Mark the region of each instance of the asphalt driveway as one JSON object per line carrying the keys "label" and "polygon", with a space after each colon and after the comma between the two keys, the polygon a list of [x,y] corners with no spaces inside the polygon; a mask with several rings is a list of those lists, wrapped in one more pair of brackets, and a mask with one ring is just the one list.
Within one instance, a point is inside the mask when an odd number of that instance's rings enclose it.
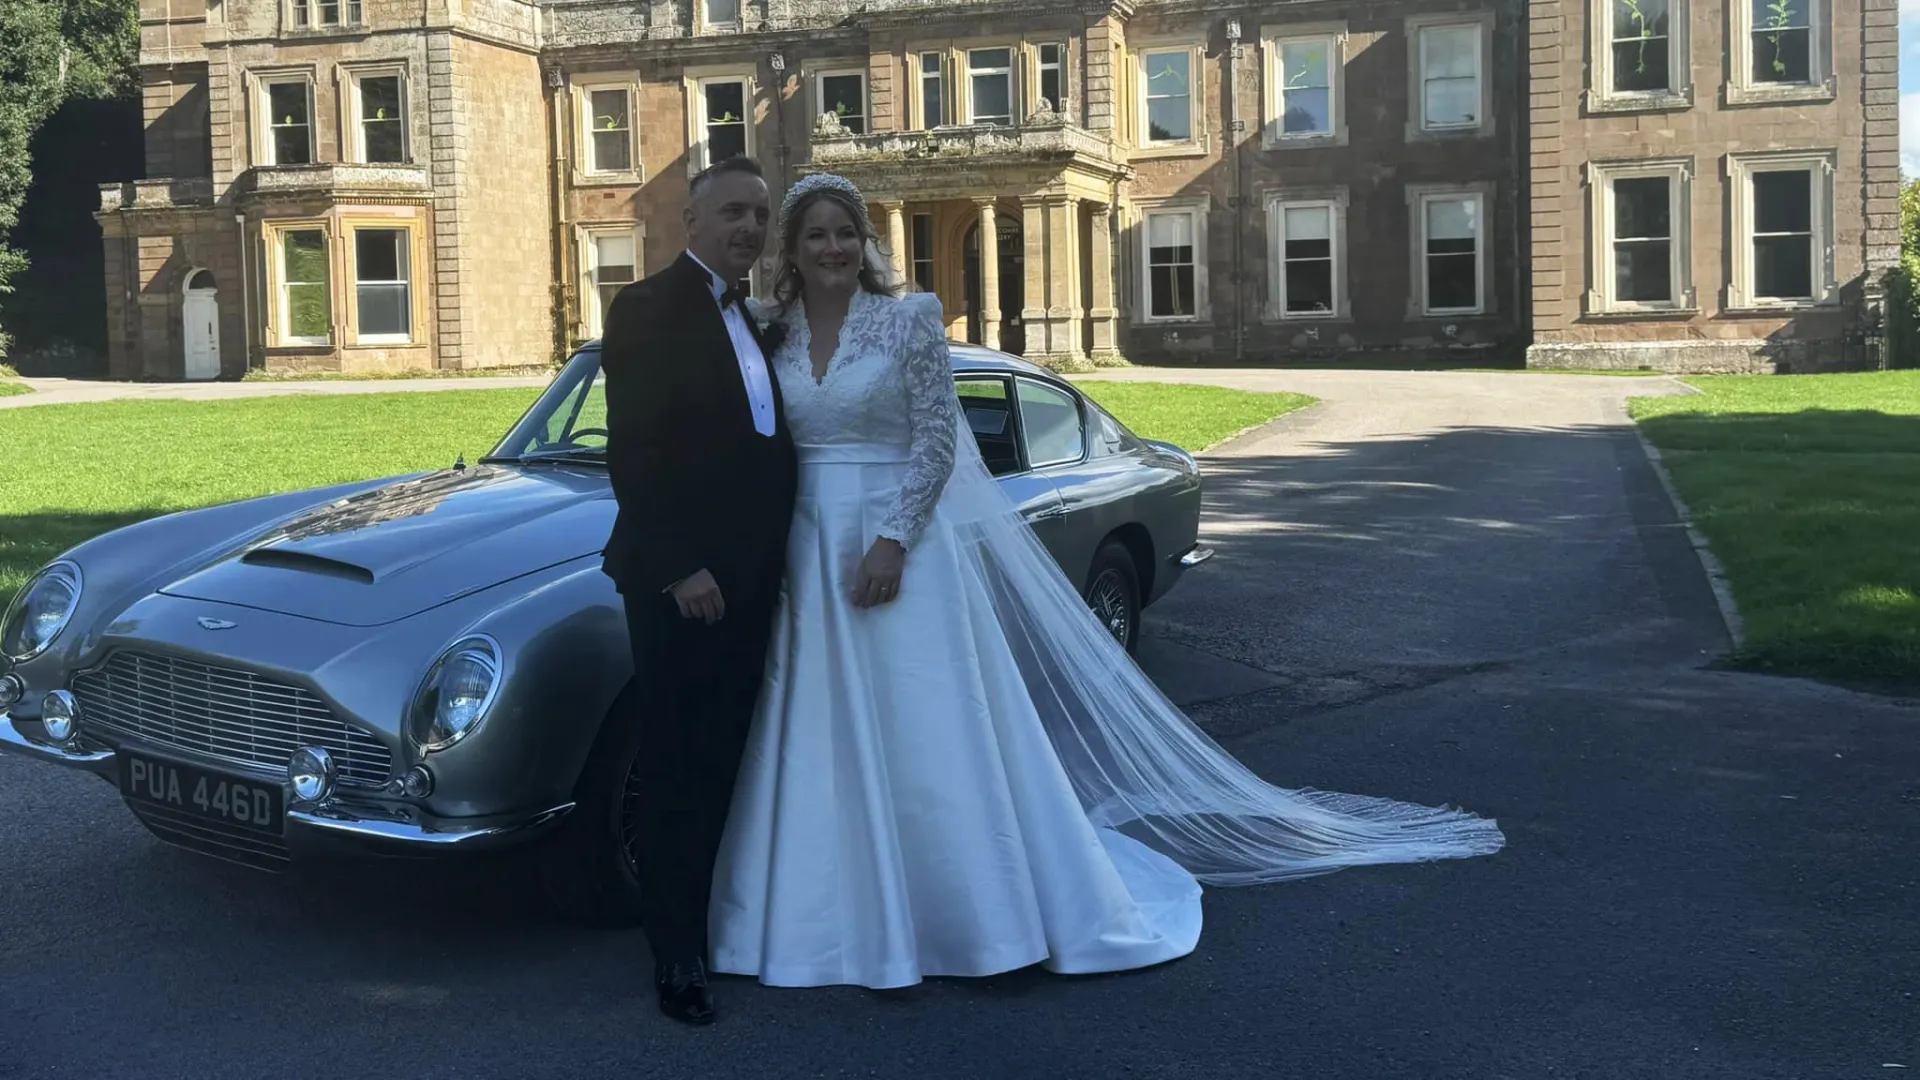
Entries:
{"label": "asphalt driveway", "polygon": [[56,1076],[761,1077],[1604,1078],[1784,1080],[1900,1075],[1920,1054],[1920,707],[1803,683],[1712,671],[1726,638],[1710,590],[1623,415],[1626,394],[1679,391],[1664,381],[1501,374],[1185,373],[1184,378],[1313,393],[1324,402],[1211,456],[1207,536],[1219,553],[1150,615],[1144,663],[1220,740],[1275,782],[1459,804],[1501,819],[1510,847],[1490,859],[1358,870],[1278,887],[1210,891],[1200,953],[1154,971],[1074,980],[1031,973],[894,992],[772,990],[724,979],[721,1025],[687,1032],[653,1011],[639,935],[587,933],[549,922],[512,868],[376,869],[351,885],[319,873],[271,879],[174,852],[145,836],[102,782],[0,758],[0,1077]]}

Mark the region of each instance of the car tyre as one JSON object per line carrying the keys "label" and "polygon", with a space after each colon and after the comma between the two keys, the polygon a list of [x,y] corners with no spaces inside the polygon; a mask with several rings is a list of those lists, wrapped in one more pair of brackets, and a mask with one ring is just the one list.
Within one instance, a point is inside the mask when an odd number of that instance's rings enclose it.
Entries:
{"label": "car tyre", "polygon": [[1138,640],[1141,608],[1139,574],[1132,554],[1125,545],[1116,540],[1107,540],[1096,553],[1089,575],[1085,598],[1093,613],[1130,654],[1135,650]]}
{"label": "car tyre", "polygon": [[576,806],[541,853],[540,878],[549,903],[568,920],[597,928],[625,928],[639,926],[641,909],[640,881],[628,853],[625,823],[625,797],[641,751],[640,725],[626,722],[629,712],[617,706],[603,724],[575,790]]}

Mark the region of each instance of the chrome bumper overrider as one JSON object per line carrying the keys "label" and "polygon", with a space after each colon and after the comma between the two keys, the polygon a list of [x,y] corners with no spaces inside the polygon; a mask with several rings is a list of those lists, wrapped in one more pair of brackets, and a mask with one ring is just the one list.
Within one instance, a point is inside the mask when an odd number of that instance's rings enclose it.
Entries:
{"label": "chrome bumper overrider", "polygon": [[1213,549],[1196,545],[1178,557],[1177,562],[1184,568],[1190,568],[1201,564],[1213,558],[1215,553]]}
{"label": "chrome bumper overrider", "polygon": [[[429,855],[439,852],[492,850],[511,846],[536,837],[560,821],[575,805],[569,802],[537,813],[482,819],[441,819],[412,808],[357,807],[332,800],[316,806],[288,806],[285,815],[288,846],[302,849],[316,843],[338,852],[395,855]],[[16,720],[8,713],[0,712],[0,751],[91,772],[117,784],[118,768],[115,749],[69,749],[36,739],[38,723]],[[33,735],[22,729],[22,724],[34,730]]]}

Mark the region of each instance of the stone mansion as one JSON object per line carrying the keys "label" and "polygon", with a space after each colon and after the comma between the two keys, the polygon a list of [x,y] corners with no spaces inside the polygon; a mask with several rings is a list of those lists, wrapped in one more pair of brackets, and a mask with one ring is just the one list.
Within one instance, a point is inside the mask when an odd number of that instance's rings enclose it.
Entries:
{"label": "stone mansion", "polygon": [[[1879,274],[1898,258],[1897,0],[729,0],[142,0],[146,179],[102,189],[111,374],[126,378],[234,378],[248,371],[462,369],[543,364],[597,334],[610,296],[678,255],[689,174],[729,154],[755,156],[775,190],[810,170],[837,170],[860,184],[902,275],[943,298],[951,334],[1068,370],[1122,359],[1152,363],[1380,362],[1773,371],[1859,366],[1879,334]],[[753,285],[771,284],[771,249]]]}

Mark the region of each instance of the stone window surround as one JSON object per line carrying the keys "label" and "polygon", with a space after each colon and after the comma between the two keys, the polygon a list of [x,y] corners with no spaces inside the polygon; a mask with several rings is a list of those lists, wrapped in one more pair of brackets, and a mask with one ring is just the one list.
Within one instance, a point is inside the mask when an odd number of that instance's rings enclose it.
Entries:
{"label": "stone window surround", "polygon": [[[1405,197],[1409,210],[1409,247],[1410,287],[1408,297],[1410,319],[1434,319],[1464,317],[1478,318],[1494,315],[1496,308],[1490,288],[1492,281],[1492,245],[1489,211],[1494,200],[1494,185],[1490,182],[1463,184],[1408,184]],[[1427,302],[1426,204],[1430,201],[1463,198],[1477,200],[1478,233],[1476,239],[1477,305],[1470,309],[1430,309]]]}
{"label": "stone window surround", "polygon": [[[344,239],[341,255],[348,272],[342,279],[346,284],[351,301],[345,306],[346,339],[350,346],[381,347],[420,345],[425,314],[422,239],[424,231],[418,218],[395,216],[390,217],[342,214],[339,233]],[[407,299],[410,331],[405,335],[361,336],[358,317],[357,233],[364,230],[399,231],[407,234]]]}
{"label": "stone window surround", "polygon": [[707,154],[705,91],[710,84],[741,83],[743,87],[745,157],[756,157],[758,144],[756,110],[759,83],[757,65],[746,63],[688,67],[683,73],[686,126],[688,175],[696,175],[708,165]]}
{"label": "stone window surround", "polygon": [[833,59],[806,65],[804,70],[809,106],[807,120],[809,132],[825,110],[824,78],[840,76],[854,76],[859,79],[862,125],[866,134],[874,134],[873,99],[869,69],[858,59]]}
{"label": "stone window surround", "polygon": [[248,69],[245,74],[247,103],[250,114],[248,128],[251,143],[249,161],[253,167],[274,167],[279,164],[274,158],[274,143],[269,102],[270,86],[296,82],[305,86],[307,98],[308,148],[309,162],[317,162],[319,137],[317,121],[316,65],[310,65]]}
{"label": "stone window surround", "polygon": [[[1697,310],[1697,296],[1692,267],[1692,191],[1695,163],[1691,156],[1588,162],[1587,173],[1590,248],[1585,308],[1588,315],[1658,314],[1668,316],[1690,314]],[[1669,179],[1670,261],[1671,298],[1667,302],[1625,301],[1615,299],[1613,182],[1620,179],[1662,177]]]}
{"label": "stone window surround", "polygon": [[[1262,96],[1265,113],[1262,136],[1262,148],[1272,150],[1349,145],[1346,103],[1346,66],[1349,31],[1346,22],[1332,22],[1264,25],[1260,31],[1263,52],[1262,79],[1265,89]],[[1329,50],[1329,116],[1331,130],[1327,133],[1288,136],[1283,134],[1283,80],[1280,68],[1282,57],[1281,46],[1288,43],[1315,40],[1327,42]]]}
{"label": "stone window surround", "polygon": [[[574,133],[576,149],[572,161],[572,184],[577,187],[638,184],[645,180],[645,171],[643,159],[644,141],[639,121],[640,79],[637,71],[619,71],[570,76],[569,83],[574,105]],[[592,98],[595,91],[622,90],[627,94],[630,168],[623,170],[601,170],[594,168]]]}
{"label": "stone window surround", "polygon": [[1592,81],[1584,94],[1589,114],[1679,110],[1693,107],[1694,89],[1691,76],[1691,39],[1690,28],[1693,0],[1669,0],[1668,67],[1668,89],[1661,91],[1614,91],[1613,86],[1613,56],[1611,30],[1614,4],[1620,0],[1590,0],[1588,39],[1591,47],[1588,66]]}
{"label": "stone window surround", "polygon": [[[306,218],[278,220],[262,224],[262,239],[266,257],[263,263],[265,294],[271,298],[264,321],[266,347],[270,349],[300,349],[331,348],[339,327],[338,287],[334,253],[337,230],[333,221],[326,218]],[[284,238],[288,233],[320,231],[324,250],[327,254],[327,275],[329,331],[327,338],[292,338],[284,333],[290,321],[287,306]]]}
{"label": "stone window surround", "polygon": [[909,127],[913,130],[928,130],[925,107],[926,73],[923,66],[925,57],[931,55],[937,58],[939,69],[937,74],[940,96],[940,108],[944,126],[951,125],[954,119],[950,104],[954,96],[951,75],[951,58],[947,49],[911,47],[907,49],[909,98],[911,103]]}
{"label": "stone window surround", "polygon": [[[1128,209],[1138,239],[1134,249],[1135,284],[1132,322],[1136,325],[1161,325],[1176,326],[1212,323],[1212,314],[1210,308],[1208,222],[1211,201],[1208,195],[1182,195],[1161,197],[1134,197]],[[1155,316],[1151,314],[1150,233],[1148,223],[1151,216],[1169,213],[1184,213],[1191,216],[1194,241],[1194,314],[1187,316]]]}
{"label": "stone window surround", "polygon": [[[1132,43],[1130,72],[1134,86],[1132,94],[1134,147],[1128,157],[1136,160],[1164,157],[1200,157],[1210,153],[1210,140],[1205,121],[1209,114],[1206,91],[1206,44],[1189,36],[1148,38]],[[1189,114],[1191,137],[1184,141],[1148,142],[1147,65],[1149,55],[1174,51],[1187,51],[1190,56]]]}
{"label": "stone window surround", "polygon": [[1833,6],[1831,0],[1808,0],[1809,28],[1809,84],[1776,84],[1754,83],[1751,78],[1752,58],[1752,0],[1727,0],[1728,44],[1726,52],[1730,68],[1724,90],[1725,105],[1758,105],[1833,101],[1836,97],[1836,80],[1833,68]]}
{"label": "stone window surround", "polygon": [[947,95],[954,105],[953,117],[963,125],[973,125],[973,73],[971,65],[971,53],[975,51],[1005,48],[1009,51],[1009,68],[1007,73],[1009,92],[1010,126],[1017,127],[1023,116],[1022,102],[1023,98],[1021,51],[1022,42],[1018,39],[996,38],[955,42],[953,70],[959,73]]}
{"label": "stone window surround", "polygon": [[[1493,34],[1496,15],[1493,11],[1414,14],[1405,19],[1404,30],[1407,45],[1409,100],[1405,136],[1409,142],[1469,138],[1487,138],[1496,134],[1497,122],[1489,60],[1493,52]],[[1477,78],[1480,102],[1478,124],[1467,126],[1427,129],[1425,121],[1425,104],[1423,31],[1427,29],[1470,25],[1478,27]]]}
{"label": "stone window surround", "polygon": [[634,244],[635,272],[636,280],[644,273],[645,222],[641,221],[608,220],[604,221],[580,221],[575,225],[577,289],[580,301],[577,311],[578,329],[584,338],[598,337],[603,332],[605,312],[601,310],[595,273],[598,265],[595,237],[625,234],[631,235]]}
{"label": "stone window surround", "polygon": [[[1351,298],[1348,280],[1348,215],[1350,196],[1346,186],[1273,188],[1262,193],[1268,246],[1267,271],[1268,276],[1267,307],[1262,320],[1269,323],[1318,323],[1347,321],[1351,319]],[[1329,209],[1331,226],[1332,279],[1334,294],[1333,310],[1329,312],[1288,313],[1285,306],[1284,211],[1288,207],[1323,207]]]}
{"label": "stone window surround", "polygon": [[341,161],[367,164],[361,113],[361,81],[368,78],[398,77],[400,89],[400,124],[402,136],[402,158],[400,162],[379,164],[412,164],[414,155],[413,118],[410,72],[406,61],[341,64],[337,69],[340,105]]}
{"label": "stone window surround", "polygon": [[310,21],[304,27],[298,23],[297,13],[302,6],[302,0],[280,0],[279,9],[283,37],[306,37],[329,36],[345,33],[358,34],[366,29],[365,8],[366,0],[337,0],[340,20],[334,23],[319,22],[322,0],[303,0]]}
{"label": "stone window surround", "polygon": [[[1723,307],[1724,312],[1788,311],[1830,307],[1840,302],[1835,265],[1834,189],[1838,152],[1835,148],[1731,153],[1723,159],[1730,203],[1729,267],[1731,271]],[[1758,171],[1783,171],[1805,169],[1813,174],[1811,186],[1812,265],[1812,298],[1797,300],[1756,299],[1753,294],[1751,175]]]}

